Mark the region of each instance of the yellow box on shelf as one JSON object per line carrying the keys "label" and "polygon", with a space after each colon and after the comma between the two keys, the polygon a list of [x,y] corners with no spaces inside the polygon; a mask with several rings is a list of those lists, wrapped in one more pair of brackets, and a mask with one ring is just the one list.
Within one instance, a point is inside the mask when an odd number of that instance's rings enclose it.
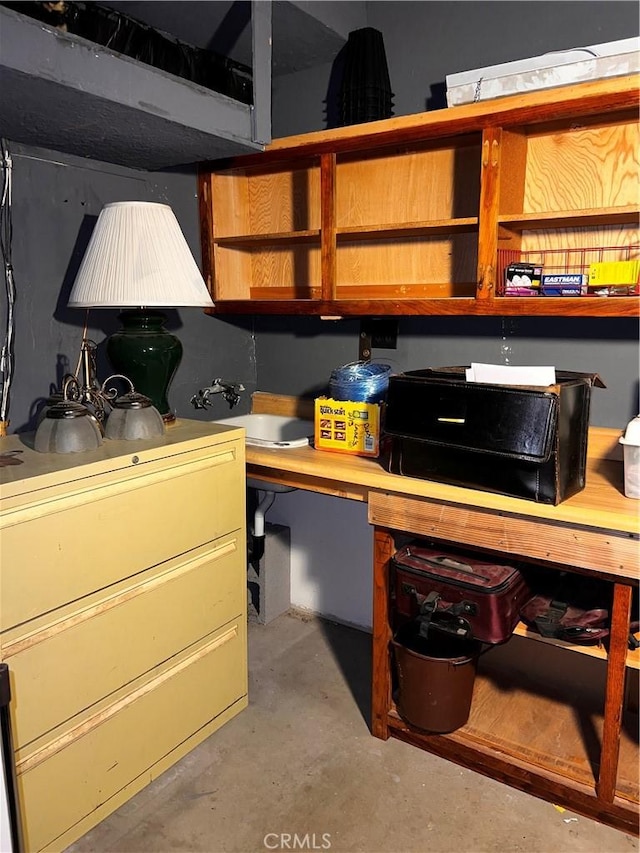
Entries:
{"label": "yellow box on shelf", "polygon": [[377,456],[379,452],[380,434],[381,404],[353,401],[342,401],[324,397],[315,399],[315,448],[366,456]]}
{"label": "yellow box on shelf", "polygon": [[620,285],[635,285],[638,281],[640,274],[640,259],[633,260],[596,262],[590,264],[589,269],[589,286]]}

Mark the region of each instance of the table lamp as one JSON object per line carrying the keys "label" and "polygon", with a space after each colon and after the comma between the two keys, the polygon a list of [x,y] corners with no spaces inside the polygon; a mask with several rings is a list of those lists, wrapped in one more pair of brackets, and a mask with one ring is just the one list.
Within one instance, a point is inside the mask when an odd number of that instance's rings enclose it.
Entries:
{"label": "table lamp", "polygon": [[167,392],[182,357],[181,341],[164,327],[165,315],[157,309],[163,307],[211,307],[213,303],[204,281],[173,212],[168,205],[150,202],[117,202],[105,205],[99,216],[69,297],[68,306],[82,308],[126,308],[119,316],[123,328],[107,339],[107,354],[115,370],[132,381],[136,391],[149,397],[166,424],[176,419],[168,403]]}

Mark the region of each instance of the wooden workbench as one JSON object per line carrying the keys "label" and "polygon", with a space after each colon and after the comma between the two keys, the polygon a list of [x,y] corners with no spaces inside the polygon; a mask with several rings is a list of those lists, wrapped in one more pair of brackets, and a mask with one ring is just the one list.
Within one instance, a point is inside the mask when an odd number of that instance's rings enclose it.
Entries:
{"label": "wooden workbench", "polygon": [[[247,472],[251,477],[368,503],[368,520],[374,527],[374,560],[372,734],[383,739],[394,736],[526,791],[633,834],[638,834],[638,757],[637,676],[640,654],[627,649],[633,593],[638,585],[640,523],[640,502],[624,498],[622,465],[617,430],[590,429],[586,489],[555,507],[550,505],[390,474],[374,459],[314,450],[311,446],[283,451],[247,447]],[[487,655],[477,678],[469,724],[450,735],[428,735],[410,727],[397,715],[392,695],[392,668],[390,658],[389,561],[397,546],[408,535],[415,535],[527,560],[562,570],[600,577],[614,584],[610,641],[602,647],[579,647],[553,640],[562,655],[567,649],[601,659],[593,665],[603,668],[604,695],[594,697],[592,689],[578,690],[568,683],[565,695],[499,666]],[[256,393],[252,410],[310,417],[308,403]],[[530,637],[523,625],[515,633]],[[569,653],[567,672],[575,658]]]}

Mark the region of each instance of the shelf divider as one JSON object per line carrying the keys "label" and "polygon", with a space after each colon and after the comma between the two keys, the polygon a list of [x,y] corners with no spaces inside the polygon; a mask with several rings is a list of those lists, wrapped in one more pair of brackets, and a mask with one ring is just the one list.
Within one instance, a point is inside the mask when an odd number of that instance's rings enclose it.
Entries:
{"label": "shelf divider", "polygon": [[336,276],[336,153],[321,154],[320,162],[321,228],[321,281],[322,299],[327,300],[334,298],[334,292]]}

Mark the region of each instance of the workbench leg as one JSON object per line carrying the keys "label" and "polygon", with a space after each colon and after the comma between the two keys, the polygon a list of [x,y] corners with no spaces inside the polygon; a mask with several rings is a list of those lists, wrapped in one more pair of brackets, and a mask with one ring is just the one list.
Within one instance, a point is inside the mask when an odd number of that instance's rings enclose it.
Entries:
{"label": "workbench leg", "polygon": [[632,595],[632,586],[616,583],[614,589],[608,660],[602,744],[599,775],[597,785],[597,794],[599,799],[607,803],[612,803],[615,797],[624,697],[625,676]]}
{"label": "workbench leg", "polygon": [[391,633],[389,607],[389,562],[393,553],[394,545],[393,537],[387,529],[374,527],[373,603],[373,635],[372,674],[372,735],[385,740],[389,737],[388,726],[388,715],[391,705],[391,688],[390,647]]}

